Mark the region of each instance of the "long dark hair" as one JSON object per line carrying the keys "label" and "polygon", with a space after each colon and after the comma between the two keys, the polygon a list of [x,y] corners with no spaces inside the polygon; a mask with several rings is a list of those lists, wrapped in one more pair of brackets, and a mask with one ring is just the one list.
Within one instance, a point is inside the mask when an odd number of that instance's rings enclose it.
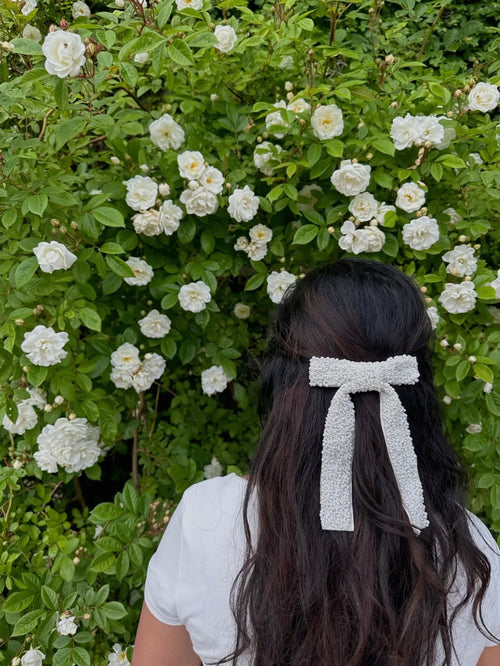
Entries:
{"label": "long dark hair", "polygon": [[[434,666],[442,644],[443,665],[451,662],[454,649],[450,627],[458,611],[471,600],[474,620],[483,632],[480,606],[490,579],[490,563],[471,538],[465,508],[465,475],[443,431],[439,402],[433,384],[429,349],[432,331],[422,294],[408,276],[394,267],[370,260],[347,259],[312,270],[286,295],[277,312],[270,358],[264,369],[261,393],[262,435],[251,467],[243,512],[247,546],[245,561],[233,587],[232,603],[237,629],[236,651],[218,663],[238,663],[241,654],[251,654],[252,666]],[[381,429],[378,392],[353,394],[356,413],[355,448],[352,475],[355,527],[353,532],[322,531],[319,519],[319,486],[323,425],[335,389],[309,387],[308,369],[311,356],[327,356],[358,361],[381,361],[398,354],[412,354],[418,359],[420,378],[416,385],[395,387],[406,411],[417,456],[430,525],[417,537],[406,518]],[[248,511],[253,491],[257,492],[258,537],[252,545]],[[446,601],[457,576],[464,576],[462,600],[451,609]]]}

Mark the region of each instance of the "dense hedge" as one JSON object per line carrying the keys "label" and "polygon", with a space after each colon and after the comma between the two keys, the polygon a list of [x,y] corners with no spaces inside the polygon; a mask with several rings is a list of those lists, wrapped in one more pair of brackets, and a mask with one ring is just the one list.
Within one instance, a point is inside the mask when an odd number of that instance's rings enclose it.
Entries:
{"label": "dense hedge", "polygon": [[314,265],[354,253],[392,263],[415,276],[427,298],[436,334],[436,377],[452,439],[471,473],[471,507],[500,532],[500,470],[498,465],[500,326],[499,233],[500,137],[498,110],[500,65],[494,3],[400,0],[345,2],[308,0],[276,2],[178,0],[71,3],[8,0],[0,9],[2,35],[0,69],[0,292],[0,375],[2,551],[0,555],[0,663],[98,665],[128,662],[119,655],[133,643],[147,562],[171,510],[187,486],[210,475],[245,471],[259,432],[255,404],[269,318],[284,289]]}

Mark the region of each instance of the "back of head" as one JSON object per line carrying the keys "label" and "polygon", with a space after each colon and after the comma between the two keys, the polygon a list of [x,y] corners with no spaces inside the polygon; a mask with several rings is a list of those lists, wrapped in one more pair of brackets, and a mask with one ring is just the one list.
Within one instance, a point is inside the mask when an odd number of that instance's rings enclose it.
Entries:
{"label": "back of head", "polygon": [[[447,664],[451,662],[452,638],[446,604],[448,587],[456,572],[457,560],[465,567],[467,582],[462,604],[475,596],[479,604],[489,579],[488,563],[470,539],[463,503],[464,475],[443,433],[439,405],[432,382],[429,347],[432,331],[422,294],[410,278],[396,268],[375,261],[348,259],[312,270],[289,291],[278,308],[269,358],[265,365],[261,391],[262,435],[250,472],[245,511],[254,488],[258,488],[259,530],[258,543],[252,545],[246,519],[247,555],[234,590],[234,611],[238,629],[237,647],[230,660],[249,649],[253,655],[253,666],[373,666],[433,664],[438,638],[443,646]],[[418,358],[419,383],[395,388],[406,411],[417,458],[430,525],[416,537],[405,513],[381,428],[378,392],[368,391],[352,395],[356,416],[352,470],[353,532],[322,530],[319,517],[322,439],[326,413],[336,389],[309,386],[309,361],[313,356],[362,361],[381,361],[404,353]]]}

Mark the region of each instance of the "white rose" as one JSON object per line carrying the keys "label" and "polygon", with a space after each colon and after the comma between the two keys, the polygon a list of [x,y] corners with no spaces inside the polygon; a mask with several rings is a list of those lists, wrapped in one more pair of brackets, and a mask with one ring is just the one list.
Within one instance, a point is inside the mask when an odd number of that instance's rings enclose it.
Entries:
{"label": "white rose", "polygon": [[132,178],[123,182],[127,189],[126,202],[129,207],[137,211],[143,211],[149,209],[155,205],[158,192],[158,186],[151,177],[147,176],[136,175]]}
{"label": "white rose", "polygon": [[135,230],[137,234],[143,234],[150,237],[161,234],[163,230],[160,218],[160,212],[151,208],[135,215],[132,217],[134,230]]}
{"label": "white rose", "polygon": [[278,272],[274,271],[267,277],[267,292],[272,302],[277,304],[281,302],[285,293],[290,286],[295,284],[296,280],[296,276],[286,271],[282,271]]}
{"label": "white rose", "polygon": [[172,200],[165,200],[160,207],[159,212],[159,218],[162,230],[167,235],[172,235],[179,227],[180,221],[183,216],[183,212],[181,208],[174,204]]}
{"label": "white rose", "polygon": [[306,111],[310,109],[310,105],[307,101],[302,98],[298,98],[287,105],[287,110],[292,112],[297,115]]}
{"label": "white rose", "polygon": [[166,183],[162,183],[158,186],[159,194],[164,197],[169,195],[171,190],[170,191],[170,186]]}
{"label": "white rose", "polygon": [[130,257],[126,262],[135,273],[135,277],[125,277],[124,280],[128,285],[141,286],[148,284],[154,276],[153,269],[147,262],[136,257]]}
{"label": "white rose", "polygon": [[312,113],[311,121],[311,125],[313,129],[313,134],[321,140],[325,140],[333,138],[342,134],[344,127],[342,111],[334,104],[319,107]]}
{"label": "white rose", "polygon": [[368,247],[368,237],[364,234],[363,234],[361,229],[357,229],[353,222],[347,221],[342,224],[341,231],[342,235],[339,240],[339,247],[345,251],[357,254],[367,251]]}
{"label": "white rose", "polygon": [[210,464],[204,466],[204,478],[206,479],[218,477],[222,475],[223,469],[222,465],[214,455],[211,460]]}
{"label": "white rose", "polygon": [[205,159],[203,155],[198,151],[185,151],[177,156],[177,163],[181,177],[191,180],[195,180],[200,176],[205,167],[204,163]]}
{"label": "white rose", "polygon": [[23,401],[31,405],[40,409],[43,409],[47,403],[46,394],[44,390],[40,388],[27,388],[27,390],[30,395],[31,396]]}
{"label": "white rose", "polygon": [[487,285],[490,286],[494,289],[495,289],[495,294],[497,299],[500,299],[500,268],[497,272],[497,277]]}
{"label": "white rose", "polygon": [[267,253],[268,248],[267,243],[263,243],[259,242],[251,241],[248,245],[245,251],[250,259],[254,261],[260,261],[264,259]]}
{"label": "white rose", "polygon": [[298,193],[298,197],[297,206],[298,210],[302,212],[309,210],[314,210],[315,206],[323,192],[322,188],[316,184],[311,184],[303,186]]}
{"label": "white rose", "polygon": [[476,301],[477,294],[474,287],[474,283],[470,281],[465,281],[459,284],[447,283],[444,290],[439,297],[438,300],[449,313],[464,313],[474,309]]}
{"label": "white rose", "polygon": [[139,349],[130,343],[124,343],[115,350],[111,355],[111,365],[115,367],[125,368],[130,374],[140,366]]}
{"label": "white rose", "polygon": [[176,0],[176,5],[178,10],[182,10],[187,8],[191,8],[197,10],[203,9],[203,0]]}
{"label": "white rose", "polygon": [[139,52],[135,54],[134,58],[134,62],[138,63],[139,64],[144,64],[148,61],[150,54],[150,53],[146,51],[147,52]]}
{"label": "white rose", "polygon": [[38,418],[33,406],[28,400],[19,402],[17,406],[18,410],[18,416],[15,422],[12,422],[10,418],[6,415],[4,416],[2,424],[7,431],[13,434],[23,434],[28,430],[34,429],[38,422]]}
{"label": "white rose", "polygon": [[142,334],[150,338],[162,338],[168,334],[171,328],[171,320],[165,315],[160,313],[157,309],[151,311],[143,318],[138,321]]}
{"label": "white rose", "polygon": [[86,418],[79,418],[69,419],[64,417],[56,420],[54,424],[45,425],[37,439],[39,451],[34,454],[34,458],[42,469],[49,471],[45,466],[53,467],[56,463],[70,473],[79,472],[95,464],[101,453],[99,442],[100,433],[98,428],[89,424]]}
{"label": "white rose", "polygon": [[435,145],[443,141],[445,134],[444,128],[435,116],[417,116],[415,119],[417,128],[418,136],[415,141],[415,145],[420,146],[427,142],[429,142]]}
{"label": "white rose", "polygon": [[419,136],[418,125],[415,118],[410,114],[408,114],[404,117],[397,117],[393,119],[390,132],[390,135],[397,150],[403,150],[413,145]]}
{"label": "white rose", "polygon": [[[118,366],[113,368],[110,374],[110,378],[117,388],[121,388],[126,389],[132,387],[132,372],[128,371],[130,370],[124,366]],[[137,371],[141,368],[140,362]]]}
{"label": "white rose", "polygon": [[364,165],[357,163],[353,163],[349,160],[342,160],[339,169],[333,172],[331,179],[333,186],[342,194],[346,196],[354,196],[365,191],[369,185],[371,168],[369,165]]}
{"label": "white rose", "polygon": [[42,38],[42,35],[40,31],[37,27],[32,25],[28,23],[25,26],[22,33],[22,37],[26,39],[31,39],[37,42],[40,42]]}
{"label": "white rose", "polygon": [[178,150],[183,143],[185,137],[183,129],[180,126],[167,112],[149,125],[150,136],[154,145],[164,151],[171,149]]}
{"label": "white rose", "polygon": [[349,205],[349,210],[355,218],[362,222],[367,222],[377,215],[379,205],[377,201],[371,193],[365,192],[355,196],[351,201]]}
{"label": "white rose", "polygon": [[444,214],[448,215],[450,219],[448,224],[452,227],[456,226],[457,223],[462,220],[462,218],[454,208],[450,207],[443,211]]}
{"label": "white rose", "polygon": [[203,281],[199,280],[182,286],[178,294],[179,303],[182,309],[192,312],[199,312],[205,309],[208,302],[210,302],[211,298],[210,288]]}
{"label": "white rose", "polygon": [[278,66],[281,69],[289,69],[293,67],[294,61],[292,56],[290,55],[286,55],[284,56],[283,56]]}
{"label": "white rose", "polygon": [[21,13],[26,16],[30,14],[37,7],[37,3],[36,0],[25,0],[25,1],[21,9]]}
{"label": "white rose", "polygon": [[472,111],[477,110],[483,112],[483,113],[494,110],[497,106],[500,98],[500,94],[496,85],[483,82],[480,82],[471,90],[468,96],[468,108]]}
{"label": "white rose", "polygon": [[63,348],[70,338],[66,332],[62,332],[56,333],[52,327],[46,327],[43,325],[38,325],[31,331],[25,333],[23,342],[20,347],[26,354],[28,358],[33,364],[46,367],[57,364],[67,356],[67,352]]}
{"label": "white rose", "polygon": [[108,666],[130,666],[130,663],[126,655],[126,650],[122,650],[121,644],[113,644],[113,653],[108,654]]}
{"label": "white rose", "polygon": [[467,159],[468,162],[473,165],[475,164],[479,164],[479,165],[484,163],[484,161],[481,156],[478,152],[472,152],[468,154]]}
{"label": "white rose", "polygon": [[259,199],[250,188],[247,184],[243,189],[236,189],[229,197],[228,202],[229,204],[227,210],[230,216],[238,222],[247,222],[253,219],[257,213],[259,206]]}
{"label": "white rose", "polygon": [[217,365],[213,365],[209,369],[205,370],[201,373],[201,383],[203,392],[207,395],[212,395],[218,392],[221,392],[225,390],[229,381],[227,376],[226,376],[222,367]]}
{"label": "white rose", "polygon": [[86,3],[81,0],[78,0],[72,4],[72,15],[75,20],[80,17],[88,18],[91,16],[91,12],[90,8]]}
{"label": "white rose", "polygon": [[244,236],[240,236],[237,240],[234,246],[233,246],[236,251],[247,251],[249,243],[248,239]]}
{"label": "white rose", "polygon": [[241,303],[236,303],[233,310],[234,315],[239,319],[245,319],[249,317],[250,315],[251,310],[249,306],[245,304]]}
{"label": "white rose", "polygon": [[404,225],[402,231],[403,241],[414,250],[426,250],[439,240],[439,228],[436,219],[425,216],[414,219],[411,222]]}
{"label": "white rose", "polygon": [[[290,127],[289,123],[283,118],[280,111],[276,111],[270,113],[266,115],[265,121],[266,127],[270,132],[270,127],[275,127],[280,126],[281,128],[286,129]],[[283,99],[273,105],[277,109],[286,109],[287,105]],[[272,133],[278,138],[282,138],[286,135],[280,131],[279,127],[278,127],[277,132],[273,128]]]}
{"label": "white rose", "polygon": [[282,152],[281,146],[273,144],[267,141],[264,141],[256,146],[253,156],[253,160],[255,167],[264,173],[265,175],[270,176],[273,174],[274,170],[272,166],[268,163],[277,159],[277,155]]}
{"label": "white rose", "polygon": [[481,424],[477,424],[473,423],[468,425],[465,429],[467,433],[472,434],[478,434],[482,432],[482,428]]}
{"label": "white rose", "polygon": [[[456,132],[455,128],[451,126],[443,125],[444,132],[444,136],[442,140],[434,143],[436,149],[441,150],[447,148],[456,137]],[[439,116],[438,119],[440,123],[444,120],[445,121],[450,120],[445,116]]]}
{"label": "white rose", "polygon": [[431,324],[432,329],[435,330],[439,322],[440,318],[438,314],[437,308],[435,306],[431,306],[427,308],[427,313],[429,317]]}
{"label": "white rose", "polygon": [[47,273],[52,273],[56,270],[69,269],[77,259],[77,256],[68,250],[63,244],[56,241],[50,241],[49,243],[45,242],[40,242],[33,250],[41,270]]}
{"label": "white rose", "polygon": [[68,76],[77,76],[80,72],[81,67],[85,64],[85,45],[79,35],[68,31],[58,29],[53,32],[49,32],[45,38],[42,47],[42,51],[46,58],[45,67],[49,74],[54,74],[60,78],[64,78]]}
{"label": "white rose", "polygon": [[237,39],[236,33],[232,27],[228,25],[217,25],[214,30],[215,38],[217,39],[217,43],[214,45],[216,49],[223,53],[227,53],[231,51],[236,43]]}
{"label": "white rose", "polygon": [[164,372],[166,366],[166,362],[160,355],[153,353],[146,353],[144,359],[144,360],[139,369],[133,373],[131,380],[132,387],[139,393],[147,390],[151,387],[155,380],[160,378]]}
{"label": "white rose", "polygon": [[371,226],[362,230],[362,234],[364,235],[367,245],[366,252],[379,252],[385,244],[386,238],[384,232],[375,226]]}
{"label": "white rose", "polygon": [[21,666],[42,666],[43,659],[45,658],[45,654],[37,649],[30,649],[25,653],[21,659]]}
{"label": "white rose", "polygon": [[385,221],[385,217],[388,212],[396,212],[396,208],[394,206],[386,204],[387,203],[383,202],[378,204],[377,212],[374,216],[374,218],[379,224],[384,225]]}
{"label": "white rose", "polygon": [[265,225],[261,224],[257,224],[250,229],[249,235],[251,240],[257,243],[268,243],[272,240],[273,234],[271,229]]}
{"label": "white rose", "polygon": [[187,213],[202,217],[216,212],[218,208],[218,201],[216,195],[206,188],[201,186],[196,189],[187,189],[183,191],[180,197],[180,201],[186,206]]}
{"label": "white rose", "polygon": [[407,212],[414,212],[420,209],[425,204],[425,191],[414,182],[406,182],[397,190],[396,206]]}
{"label": "white rose", "polygon": [[202,187],[214,194],[218,194],[222,192],[223,187],[224,183],[224,177],[222,173],[217,168],[210,166],[206,166],[203,170],[198,180]]}
{"label": "white rose", "polygon": [[67,616],[61,617],[57,624],[56,628],[57,632],[61,635],[73,635],[78,631],[78,627],[74,621],[75,617],[71,615]]}
{"label": "white rose", "polygon": [[453,250],[449,251],[443,255],[443,261],[449,264],[446,268],[447,272],[456,276],[461,277],[468,275],[472,275],[477,269],[477,260],[474,254],[474,249],[463,244],[456,246]]}
{"label": "white rose", "polygon": [[486,393],[491,393],[493,387],[492,383],[489,382],[485,382],[483,388],[483,392]]}

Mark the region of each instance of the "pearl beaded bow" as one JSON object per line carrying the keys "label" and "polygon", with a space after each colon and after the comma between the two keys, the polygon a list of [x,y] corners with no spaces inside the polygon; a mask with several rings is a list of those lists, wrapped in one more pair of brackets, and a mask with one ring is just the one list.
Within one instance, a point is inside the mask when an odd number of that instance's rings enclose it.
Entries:
{"label": "pearl beaded bow", "polygon": [[354,446],[355,412],[350,393],[373,391],[380,392],[380,412],[382,428],[389,456],[396,478],[404,507],[414,531],[419,534],[429,523],[424,503],[422,487],[418,472],[417,460],[410,434],[406,413],[392,385],[415,384],[419,376],[417,359],[410,355],[399,355],[380,362],[357,362],[326,357],[311,357],[309,369],[309,382],[310,386],[338,387],[329,407],[324,427],[320,487],[320,517],[323,530],[336,530],[353,531],[354,525],[352,498],[352,465]]}

